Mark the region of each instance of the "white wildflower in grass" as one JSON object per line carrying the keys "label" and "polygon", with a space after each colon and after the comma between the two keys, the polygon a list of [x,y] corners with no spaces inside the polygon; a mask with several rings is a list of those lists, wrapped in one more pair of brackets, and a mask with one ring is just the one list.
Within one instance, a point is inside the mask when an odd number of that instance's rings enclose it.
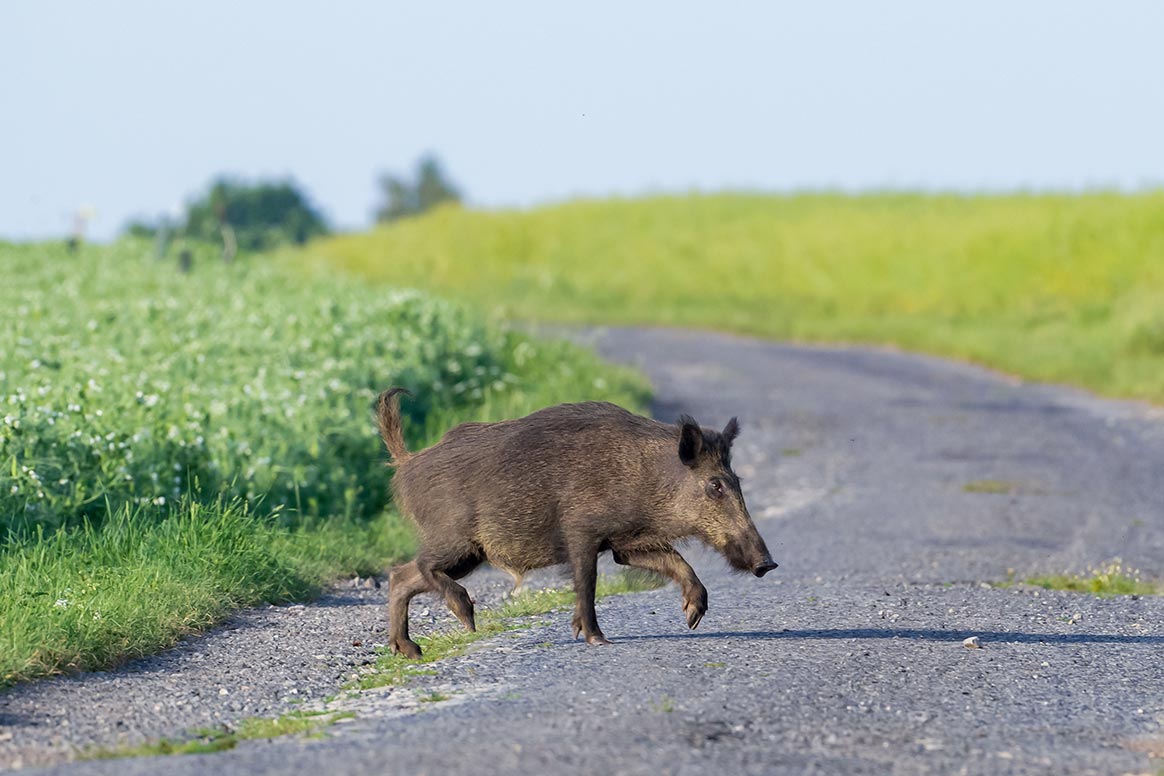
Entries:
{"label": "white wildflower in grass", "polygon": [[54,606],[56,608],[68,608],[70,605],[70,600],[63,598],[59,598],[55,601]]}
{"label": "white wildflower in grass", "polygon": [[[83,268],[42,246],[0,246],[0,317],[14,325],[0,326],[1,463],[14,460],[18,467],[0,466],[0,529],[61,526],[99,517],[106,503],[166,507],[186,496],[208,504],[239,497],[263,513],[287,504],[287,520],[300,513],[324,516],[375,514],[383,505],[389,478],[368,409],[380,390],[395,383],[412,389],[417,397],[404,404],[412,428],[425,428],[424,413],[438,411],[452,420],[496,418],[517,409],[531,410],[531,391],[558,390],[554,400],[620,397],[604,389],[605,368],[557,345],[535,345],[522,336],[487,326],[459,308],[416,292],[374,288],[339,278],[306,278],[260,259],[230,267],[208,264],[186,277],[124,245],[93,249]],[[557,363],[578,363],[583,382],[560,376]],[[622,391],[632,384],[610,380]]]}

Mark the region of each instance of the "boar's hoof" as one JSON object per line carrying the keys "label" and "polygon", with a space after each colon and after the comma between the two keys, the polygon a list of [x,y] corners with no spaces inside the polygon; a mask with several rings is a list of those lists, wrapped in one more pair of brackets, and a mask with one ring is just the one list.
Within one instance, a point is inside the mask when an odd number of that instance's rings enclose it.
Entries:
{"label": "boar's hoof", "polygon": [[701,584],[697,587],[690,590],[684,595],[683,609],[689,628],[694,629],[697,627],[708,608],[707,601],[707,591]]}
{"label": "boar's hoof", "polygon": [[696,602],[692,602],[684,604],[684,609],[687,623],[690,629],[695,629],[699,624],[706,611],[706,606],[701,606]]}
{"label": "boar's hoof", "polygon": [[475,621],[475,614],[474,601],[466,594],[462,596],[451,597],[447,602],[452,612],[469,632],[476,632]]}
{"label": "boar's hoof", "polygon": [[394,654],[399,654],[410,659],[419,659],[421,656],[421,650],[419,646],[411,640],[406,638],[401,639],[393,638],[390,643],[390,651]]}
{"label": "boar's hoof", "polygon": [[604,634],[599,630],[589,633],[585,633],[581,618],[576,614],[572,621],[572,629],[575,640],[581,635],[585,634],[585,639],[588,644],[597,646],[602,645],[611,644],[611,642],[605,638]]}

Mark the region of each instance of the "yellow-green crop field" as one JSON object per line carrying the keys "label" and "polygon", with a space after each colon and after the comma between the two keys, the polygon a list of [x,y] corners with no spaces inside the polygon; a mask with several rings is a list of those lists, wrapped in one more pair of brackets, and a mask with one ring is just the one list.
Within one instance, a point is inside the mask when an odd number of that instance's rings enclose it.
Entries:
{"label": "yellow-green crop field", "polygon": [[797,341],[885,344],[978,362],[1032,379],[1077,384],[1107,394],[1164,401],[1164,191],[1134,194],[968,196],[880,195],[698,195],[627,200],[581,201],[527,211],[480,211],[449,208],[361,233],[320,240],[282,259],[340,267],[389,284],[431,290],[517,319],[701,327]]}

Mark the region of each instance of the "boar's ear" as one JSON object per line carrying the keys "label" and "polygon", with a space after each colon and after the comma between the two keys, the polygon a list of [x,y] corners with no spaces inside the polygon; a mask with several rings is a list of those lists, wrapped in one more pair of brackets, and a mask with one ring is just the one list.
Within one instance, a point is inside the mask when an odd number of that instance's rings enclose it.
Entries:
{"label": "boar's ear", "polygon": [[736,417],[732,417],[722,431],[722,436],[726,445],[730,447],[738,435],[740,430],[739,424]]}
{"label": "boar's ear", "polygon": [[679,421],[681,428],[679,442],[679,457],[683,464],[693,468],[697,463],[698,459],[703,447],[703,435],[700,427],[693,418],[687,415],[682,415]]}

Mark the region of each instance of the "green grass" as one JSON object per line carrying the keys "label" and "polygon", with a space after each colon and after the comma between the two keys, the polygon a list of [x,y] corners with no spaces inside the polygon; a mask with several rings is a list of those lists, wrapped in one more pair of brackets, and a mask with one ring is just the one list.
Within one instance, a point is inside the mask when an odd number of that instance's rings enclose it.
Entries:
{"label": "green grass", "polygon": [[665,695],[657,702],[652,702],[651,705],[652,710],[659,713],[670,713],[674,711],[675,707],[675,701],[669,696]]}
{"label": "green grass", "polygon": [[1129,595],[1151,595],[1164,594],[1164,584],[1158,581],[1144,579],[1139,570],[1127,566],[1117,559],[1097,568],[1092,568],[1081,574],[1060,574],[1027,578],[1024,582],[1046,589],[1088,593],[1100,596]]}
{"label": "green grass", "polygon": [[489,323],[463,309],[413,291],[388,290],[333,276],[307,276],[267,262],[207,265],[187,277],[149,258],[144,247],[126,243],[91,248],[75,256],[49,244],[0,246],[0,316],[8,326],[0,327],[0,538],[94,521],[126,504],[164,514],[168,503],[181,497],[211,504],[234,498],[263,513],[279,507],[285,524],[303,517],[373,517],[383,508],[389,475],[370,414],[378,392],[393,383],[412,389],[416,395],[403,403],[406,433],[413,445],[429,442],[457,421],[508,416],[566,399],[606,398],[637,407],[646,395],[643,381],[572,345],[541,342]]}
{"label": "green grass", "polygon": [[418,696],[418,701],[422,703],[437,703],[452,699],[451,695],[435,691],[432,691]]}
{"label": "green grass", "polygon": [[[497,609],[482,609],[477,612],[475,633],[458,628],[414,637],[423,652],[419,661],[386,652],[380,655],[373,670],[361,676],[353,685],[363,689],[401,684],[416,676],[433,675],[433,670],[422,666],[462,654],[475,642],[511,630],[530,625],[522,619],[563,609],[573,605],[575,598],[572,588],[550,588],[534,591],[526,591],[510,598]],[[632,569],[610,576],[600,575],[596,589],[596,600],[610,596],[655,589],[666,583],[662,578],[652,573]]]}
{"label": "green grass", "polygon": [[367,575],[381,569],[386,560],[403,557],[412,550],[411,532],[391,513],[370,521],[322,521],[292,529],[279,526],[273,518],[254,516],[238,506],[218,508],[191,503],[160,522],[153,515],[126,507],[100,526],[48,533],[38,540],[11,545],[0,556],[4,571],[0,579],[0,685],[34,677],[75,670],[114,665],[128,658],[149,654],[222,620],[232,610],[265,602],[277,603],[310,598],[340,569]]}
{"label": "green grass", "polygon": [[410,445],[424,446],[457,421],[510,418],[559,401],[609,399],[640,410],[647,394],[643,379],[570,344],[537,341],[419,292],[378,289],[333,276],[306,276],[288,267],[241,260],[231,267],[203,260],[189,276],[151,258],[148,246],[127,242],[69,254],[59,244],[0,245],[0,476],[0,685],[67,671],[100,668],[155,651],[216,623],[238,606],[307,599],[338,574],[372,574],[413,550],[412,532],[397,517],[383,512],[390,478],[370,414],[378,390],[399,383],[417,392],[403,407]]}
{"label": "green grass", "polygon": [[201,754],[225,751],[234,748],[242,741],[274,738],[289,735],[314,736],[339,721],[356,717],[353,712],[332,712],[324,710],[295,712],[274,718],[245,718],[229,729],[207,729],[193,731],[187,739],[176,740],[166,739],[112,749],[100,749],[83,755],[83,759],[111,759],[182,754]]}
{"label": "green grass", "polygon": [[655,324],[710,328],[792,340],[889,344],[979,362],[1033,379],[1074,383],[1105,393],[1164,401],[1164,191],[1139,194],[932,196],[903,194],[767,196],[736,194],[577,202],[532,210],[485,212],[447,208],[363,233],[326,238],[279,258],[346,269],[383,282],[431,290],[513,318],[565,322]]}
{"label": "green grass", "polygon": [[985,479],[983,480],[977,480],[966,483],[963,487],[963,491],[969,493],[995,494],[1002,495],[1011,494],[1017,491],[1019,487],[1017,483],[1001,480]]}

